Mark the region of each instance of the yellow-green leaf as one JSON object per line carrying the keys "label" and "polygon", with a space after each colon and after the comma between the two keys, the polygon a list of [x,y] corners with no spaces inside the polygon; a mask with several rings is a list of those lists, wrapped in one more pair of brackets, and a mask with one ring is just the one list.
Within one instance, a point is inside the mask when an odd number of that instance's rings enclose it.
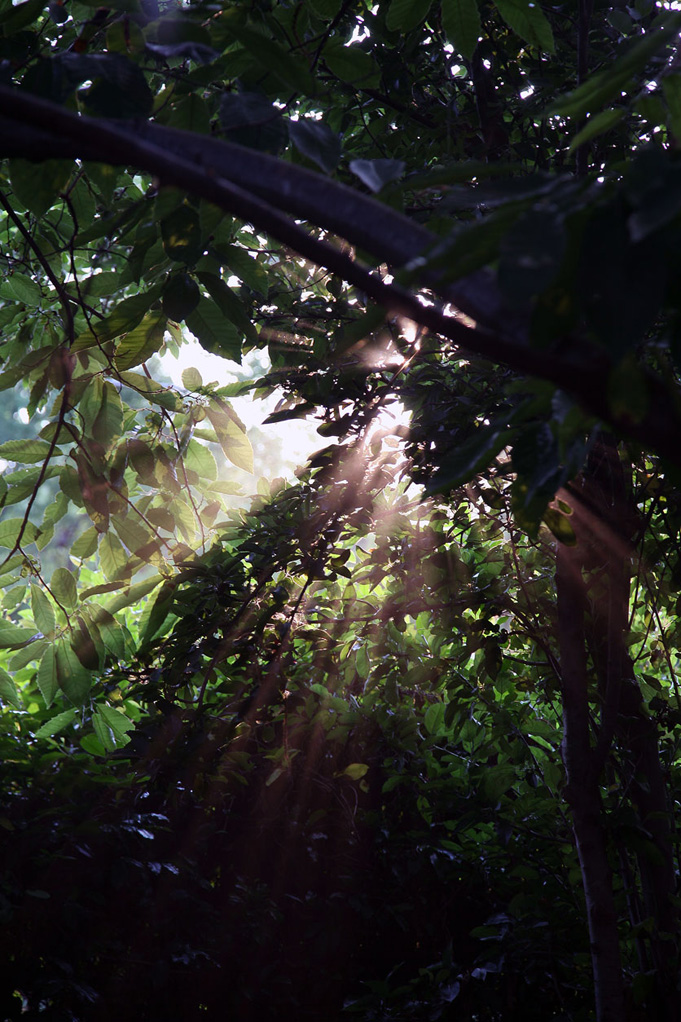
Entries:
{"label": "yellow-green leaf", "polygon": [[0,668],[0,699],[6,704],[12,705],[19,709],[22,709],[22,702],[11,677],[5,670]]}
{"label": "yellow-green leaf", "polygon": [[36,676],[36,682],[48,709],[54,700],[59,688],[56,658],[56,650],[54,646],[50,645],[44,651]]}
{"label": "yellow-green leaf", "polygon": [[49,637],[54,633],[56,624],[55,613],[51,602],[46,593],[38,586],[32,583],[31,588],[31,608],[34,620],[39,631]]}
{"label": "yellow-green leaf", "polygon": [[54,570],[50,582],[50,588],[56,600],[67,610],[75,608],[77,604],[78,600],[76,580],[72,572],[65,568],[59,567]]}

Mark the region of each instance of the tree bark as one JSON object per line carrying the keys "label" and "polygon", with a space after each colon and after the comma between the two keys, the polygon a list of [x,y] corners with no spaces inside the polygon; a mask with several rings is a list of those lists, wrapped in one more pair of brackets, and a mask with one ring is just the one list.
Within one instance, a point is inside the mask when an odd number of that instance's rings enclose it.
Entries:
{"label": "tree bark", "polygon": [[594,981],[597,1022],[622,1022],[624,1015],[624,989],[612,879],[602,818],[597,761],[590,740],[588,682],[585,625],[585,590],[579,549],[558,545],[556,571],[558,630],[564,722],[563,757],[567,780],[565,797],[571,809],[574,835],[580,863],[587,913]]}

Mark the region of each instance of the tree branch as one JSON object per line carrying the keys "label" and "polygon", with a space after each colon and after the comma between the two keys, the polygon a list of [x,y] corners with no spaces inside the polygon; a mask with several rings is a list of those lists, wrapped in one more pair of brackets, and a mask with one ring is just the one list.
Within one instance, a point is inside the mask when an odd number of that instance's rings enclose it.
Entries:
{"label": "tree branch", "polygon": [[81,116],[22,90],[0,85],[0,154],[38,160],[59,157],[133,166],[157,177],[163,184],[177,186],[252,223],[310,260],[365,291],[374,301],[453,341],[473,355],[501,362],[518,372],[548,380],[573,396],[586,410],[613,426],[618,432],[657,451],[675,465],[681,466],[681,450],[675,438],[681,431],[681,412],[661,379],[641,369],[649,395],[649,412],[636,422],[625,413],[613,413],[606,396],[612,363],[606,352],[578,338],[570,338],[565,354],[530,348],[522,317],[504,310],[491,274],[483,270],[451,285],[441,285],[425,273],[419,282],[481,323],[475,330],[433,307],[424,307],[413,293],[397,285],[385,285],[365,267],[328,243],[314,237],[281,210],[342,236],[384,262],[400,267],[415,259],[438,240],[425,228],[372,198],[308,170],[237,145],[143,121],[112,122]]}

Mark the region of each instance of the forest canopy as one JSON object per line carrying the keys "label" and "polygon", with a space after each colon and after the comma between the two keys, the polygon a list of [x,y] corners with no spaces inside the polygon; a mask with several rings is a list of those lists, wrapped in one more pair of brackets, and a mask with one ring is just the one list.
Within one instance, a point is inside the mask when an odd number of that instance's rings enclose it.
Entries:
{"label": "forest canopy", "polygon": [[[679,1020],[678,809],[681,702],[677,679],[681,597],[681,86],[678,3],[520,0],[204,2],[26,0],[0,4],[0,422],[0,700],[3,956],[10,965],[0,996],[2,1019],[268,1019]],[[214,380],[192,363],[173,382],[167,368],[192,340],[223,360]],[[288,473],[297,421],[317,432],[314,454]],[[247,428],[244,399],[269,399],[266,423]]]}

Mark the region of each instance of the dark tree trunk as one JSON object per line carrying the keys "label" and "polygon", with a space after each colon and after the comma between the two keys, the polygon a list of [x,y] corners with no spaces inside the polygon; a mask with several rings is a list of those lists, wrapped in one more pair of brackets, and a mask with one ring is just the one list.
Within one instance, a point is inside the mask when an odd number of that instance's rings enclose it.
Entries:
{"label": "dark tree trunk", "polygon": [[[601,775],[608,762],[636,815],[640,840],[637,846],[638,898],[650,923],[647,952],[654,969],[654,990],[648,1001],[648,1011],[664,1022],[678,1022],[677,956],[678,920],[674,901],[675,881],[669,809],[664,774],[660,760],[656,724],[646,713],[626,641],[628,628],[633,542],[638,524],[631,498],[629,478],[613,439],[604,435],[595,447],[584,476],[571,492],[577,545],[572,548],[560,547],[557,557],[558,618],[565,728],[563,749],[567,778],[566,798],[571,807],[588,909],[599,1022],[617,1017],[610,999],[614,990],[622,1011],[622,978],[615,984],[614,971],[620,971],[616,914],[608,863],[603,814],[599,791]],[[601,717],[597,728],[589,723],[589,698],[598,700]]]}
{"label": "dark tree trunk", "polygon": [[565,798],[570,806],[585,895],[594,977],[597,1022],[622,1022],[624,1015],[624,990],[611,874],[603,825],[595,754],[590,742],[585,625],[585,590],[578,551],[559,545],[556,572],[558,621],[564,719],[563,756],[567,779]]}

